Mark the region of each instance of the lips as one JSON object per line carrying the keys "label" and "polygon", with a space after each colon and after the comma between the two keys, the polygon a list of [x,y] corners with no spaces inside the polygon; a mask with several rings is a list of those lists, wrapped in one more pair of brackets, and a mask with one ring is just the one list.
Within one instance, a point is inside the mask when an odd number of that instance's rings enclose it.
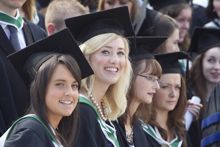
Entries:
{"label": "lips", "polygon": [[113,72],[118,72],[119,69],[116,67],[106,67],[105,70]]}
{"label": "lips", "polygon": [[73,104],[73,101],[69,100],[59,100],[59,103],[66,105],[70,105]]}

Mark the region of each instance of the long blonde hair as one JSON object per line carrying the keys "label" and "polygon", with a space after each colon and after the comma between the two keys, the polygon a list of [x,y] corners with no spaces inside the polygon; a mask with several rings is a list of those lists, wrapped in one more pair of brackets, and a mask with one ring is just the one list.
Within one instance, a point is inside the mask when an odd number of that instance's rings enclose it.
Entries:
{"label": "long blonde hair", "polygon": [[[130,84],[132,70],[128,55],[129,55],[129,47],[127,39],[121,36],[114,33],[108,33],[104,34],[98,35],[86,41],[82,44],[81,43],[80,47],[85,56],[88,57],[92,54],[97,51],[106,44],[120,37],[123,41],[125,46],[126,66],[124,71],[123,76],[120,77],[118,82],[114,84],[110,85],[108,89],[105,94],[104,101],[105,105],[109,107],[110,111],[110,112],[107,116],[109,120],[115,120],[124,113],[127,105],[126,95]],[[82,84],[81,89],[86,91],[89,96],[92,93],[94,80],[94,76],[91,76],[87,78],[83,80],[82,79]]]}

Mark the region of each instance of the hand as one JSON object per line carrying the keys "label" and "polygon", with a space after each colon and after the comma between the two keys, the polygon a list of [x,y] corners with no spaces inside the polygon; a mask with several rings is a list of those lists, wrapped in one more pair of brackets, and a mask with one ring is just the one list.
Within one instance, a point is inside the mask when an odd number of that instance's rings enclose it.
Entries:
{"label": "hand", "polygon": [[186,111],[189,111],[191,114],[192,112],[193,118],[194,121],[199,119],[200,113],[200,111],[203,106],[202,104],[195,104],[190,101],[192,100],[188,100],[187,102]]}

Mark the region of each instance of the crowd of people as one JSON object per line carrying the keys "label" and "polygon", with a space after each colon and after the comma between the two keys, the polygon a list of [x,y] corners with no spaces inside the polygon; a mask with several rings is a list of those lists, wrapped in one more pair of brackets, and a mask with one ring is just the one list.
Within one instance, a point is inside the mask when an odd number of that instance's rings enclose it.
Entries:
{"label": "crowd of people", "polygon": [[[83,147],[198,147],[220,147],[220,29],[220,0],[96,0],[11,0],[0,0],[0,143],[0,147]],[[201,103],[194,103],[191,97],[197,97]],[[188,114],[192,117],[192,124],[189,118]]]}

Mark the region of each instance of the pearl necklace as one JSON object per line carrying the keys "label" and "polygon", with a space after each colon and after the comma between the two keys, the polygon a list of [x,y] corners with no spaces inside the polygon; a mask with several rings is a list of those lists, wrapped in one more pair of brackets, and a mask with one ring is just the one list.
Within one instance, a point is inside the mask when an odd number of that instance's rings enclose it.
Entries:
{"label": "pearl necklace", "polygon": [[92,95],[89,96],[89,97],[92,102],[96,107],[102,119],[105,121],[107,120],[106,115],[104,110],[103,112],[104,108],[104,103],[105,102],[101,101],[101,108],[100,106]]}

